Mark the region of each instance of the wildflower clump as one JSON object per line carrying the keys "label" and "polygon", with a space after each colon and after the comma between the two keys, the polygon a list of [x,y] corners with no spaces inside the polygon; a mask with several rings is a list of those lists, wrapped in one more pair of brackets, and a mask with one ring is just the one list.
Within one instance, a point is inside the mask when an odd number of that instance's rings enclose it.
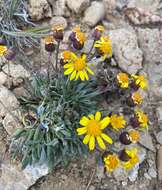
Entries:
{"label": "wildflower clump", "polygon": [[[21,98],[21,104],[23,112],[22,117],[23,128],[14,134],[14,140],[21,140],[17,150],[22,156],[22,164],[24,168],[29,164],[33,164],[37,162],[48,164],[49,168],[51,169],[60,164],[66,165],[70,159],[75,157],[86,156],[89,150],[92,153],[98,152],[102,159],[107,172],[112,172],[120,167],[129,170],[139,163],[138,149],[135,145],[140,140],[140,133],[144,132],[144,129],[148,127],[148,116],[142,111],[141,106],[144,100],[138,90],[144,90],[147,86],[147,82],[144,76],[140,75],[130,75],[122,71],[119,67],[112,65],[113,55],[112,43],[109,35],[104,34],[105,28],[101,25],[96,26],[91,35],[93,42],[88,52],[84,50],[84,46],[87,42],[87,36],[79,26],[74,27],[69,35],[66,49],[60,51],[60,46],[64,39],[64,27],[59,25],[52,26],[48,34],[43,37],[44,41],[44,47],[49,55],[49,61],[46,74],[38,72],[33,78],[30,85],[32,94],[30,98]],[[6,50],[2,44],[0,50],[1,54],[5,54]],[[117,141],[121,146],[115,147]]]}

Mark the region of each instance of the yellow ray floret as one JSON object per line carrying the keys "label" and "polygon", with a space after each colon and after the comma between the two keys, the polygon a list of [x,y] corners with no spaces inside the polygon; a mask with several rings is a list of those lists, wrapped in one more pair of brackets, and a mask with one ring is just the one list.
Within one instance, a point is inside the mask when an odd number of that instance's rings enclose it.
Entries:
{"label": "yellow ray floret", "polygon": [[134,80],[136,85],[137,85],[143,89],[147,88],[148,84],[146,78],[142,75],[132,75],[132,77]]}
{"label": "yellow ray floret", "polygon": [[101,37],[100,40],[97,40],[94,45],[95,48],[99,50],[99,51],[103,57],[103,61],[104,60],[108,57],[112,57],[112,52],[111,39],[110,41],[109,37]]}
{"label": "yellow ray floret", "polygon": [[4,45],[0,45],[0,56],[3,56],[6,51],[7,51],[7,47]]}
{"label": "yellow ray floret", "polygon": [[119,166],[120,162],[118,156],[115,154],[110,155],[112,154],[109,155],[104,158],[105,167],[107,171],[112,172]]}
{"label": "yellow ray floret", "polygon": [[117,130],[124,128],[126,124],[126,121],[125,121],[123,116],[119,116],[116,114],[115,114],[110,117],[110,121],[112,128],[116,129]]}
{"label": "yellow ray floret", "polygon": [[128,156],[130,157],[129,161],[124,162],[123,165],[124,168],[129,170],[133,168],[139,161],[139,156],[138,158],[137,151],[138,151],[137,148],[133,148],[130,150],[126,149],[125,151]]}
{"label": "yellow ray floret", "polygon": [[71,60],[66,64],[64,66],[65,72],[64,70],[64,75],[70,75],[70,80],[78,80],[79,77],[82,81],[89,80],[89,77],[87,73],[92,74],[90,75],[94,75],[94,73],[87,64],[86,60],[86,56],[84,53],[81,57],[77,57],[74,53],[71,52]]}
{"label": "yellow ray floret", "polygon": [[147,115],[141,110],[139,109],[135,111],[135,113],[137,117],[140,124],[140,127],[144,129],[147,128],[148,128],[148,119]]}
{"label": "yellow ray floret", "polygon": [[142,103],[142,97],[140,93],[139,92],[135,92],[132,94],[132,98],[134,102],[134,103],[138,105]]}
{"label": "yellow ray floret", "polygon": [[129,78],[127,74],[125,73],[120,72],[117,76],[117,79],[119,84],[121,88],[128,88],[129,84]]}
{"label": "yellow ray floret", "polygon": [[107,143],[112,144],[113,142],[112,140],[107,134],[103,133],[103,130],[109,125],[110,119],[109,117],[104,117],[106,118],[101,119],[101,112],[96,112],[96,114],[95,115],[91,114],[88,117],[84,116],[81,118],[80,123],[83,127],[77,129],[78,136],[79,135],[85,135],[83,142],[84,144],[88,144],[89,142],[89,148],[90,150],[94,150],[95,146],[95,142],[97,139],[98,144],[100,148],[105,150],[106,149],[106,145],[105,145],[104,141],[109,142]]}

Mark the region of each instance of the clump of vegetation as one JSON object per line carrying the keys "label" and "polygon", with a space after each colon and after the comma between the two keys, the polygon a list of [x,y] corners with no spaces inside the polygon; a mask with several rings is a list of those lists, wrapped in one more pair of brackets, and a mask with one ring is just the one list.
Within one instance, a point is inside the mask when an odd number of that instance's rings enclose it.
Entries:
{"label": "clump of vegetation", "polygon": [[[13,139],[13,143],[19,141],[18,146],[15,152],[14,157],[21,155],[23,168],[29,164],[42,163],[47,163],[50,169],[52,169],[59,164],[67,164],[70,159],[79,156],[88,154],[88,147],[90,152],[95,150],[99,152],[106,169],[111,172],[120,167],[127,169],[132,169],[135,165],[139,163],[138,150],[135,146],[129,146],[137,143],[140,137],[140,133],[147,129],[148,125],[148,116],[141,110],[141,105],[143,101],[142,97],[138,89],[143,89],[147,88],[147,82],[144,76],[140,75],[134,75],[130,76],[111,64],[113,56],[111,41],[109,36],[104,36],[104,27],[100,25],[95,28],[92,35],[93,43],[88,53],[85,53],[83,48],[86,41],[86,37],[79,27],[75,27],[71,32],[69,39],[69,48],[61,53],[59,50],[60,45],[64,37],[64,30],[62,25],[56,25],[51,28],[50,34],[44,38],[45,49],[49,54],[49,59],[47,72],[41,73],[37,73],[33,78],[31,85],[31,98],[21,98],[22,120],[23,127],[15,132]],[[124,148],[115,147],[115,142],[119,142],[124,145]],[[5,56],[6,46],[4,45],[0,48],[5,51],[1,54]],[[54,52],[56,60],[51,59]]]}

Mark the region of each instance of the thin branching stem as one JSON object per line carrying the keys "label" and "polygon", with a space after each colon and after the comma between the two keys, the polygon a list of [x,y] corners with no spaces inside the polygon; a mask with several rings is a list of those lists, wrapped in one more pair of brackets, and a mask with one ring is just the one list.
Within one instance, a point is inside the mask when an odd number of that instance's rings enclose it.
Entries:
{"label": "thin branching stem", "polygon": [[56,54],[56,73],[58,69],[58,57],[59,53],[60,41],[57,43]]}

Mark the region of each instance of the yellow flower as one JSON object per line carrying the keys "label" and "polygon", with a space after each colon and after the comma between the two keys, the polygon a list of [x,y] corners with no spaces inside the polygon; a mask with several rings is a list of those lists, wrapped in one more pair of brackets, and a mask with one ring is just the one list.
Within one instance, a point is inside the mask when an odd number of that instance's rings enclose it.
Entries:
{"label": "yellow flower", "polygon": [[109,155],[104,158],[105,167],[107,171],[112,172],[113,171],[119,166],[120,162],[118,156],[114,154],[110,155]]}
{"label": "yellow flower", "polygon": [[135,114],[136,114],[137,117],[140,124],[140,127],[145,128],[149,127],[148,126],[148,118],[146,114],[141,110],[136,110]]}
{"label": "yellow flower", "polygon": [[102,55],[103,56],[103,60],[105,60],[108,56],[112,57],[112,52],[111,39],[110,41],[109,37],[101,37],[100,40],[97,40],[94,45],[95,49],[96,47]]}
{"label": "yellow flower", "polygon": [[137,153],[137,149],[135,148],[131,149],[132,150],[125,149],[126,154],[131,158],[127,161],[125,162],[123,162],[123,166],[125,169],[129,169],[128,170],[133,168],[139,161],[139,159]]}
{"label": "yellow flower", "polygon": [[130,130],[129,133],[129,137],[132,143],[133,141],[134,143],[138,141],[140,138],[140,133],[136,130]]}
{"label": "yellow flower", "polygon": [[7,51],[7,47],[4,45],[0,45],[0,56],[3,56],[6,51]]}
{"label": "yellow flower", "polygon": [[76,31],[76,35],[75,33],[76,37],[75,35],[77,41],[78,41],[81,45],[84,44],[84,43],[86,40],[85,34],[84,33],[80,31]]}
{"label": "yellow flower", "polygon": [[71,54],[72,52],[68,50],[66,50],[62,52],[61,55],[61,60],[62,58],[64,62],[69,62],[71,59]]}
{"label": "yellow flower", "polygon": [[117,76],[118,83],[119,83],[121,88],[128,88],[129,84],[129,79],[127,74],[125,73],[120,72]]}
{"label": "yellow flower", "polygon": [[90,150],[94,150],[95,146],[95,140],[97,140],[98,144],[101,149],[106,149],[106,148],[105,144],[103,140],[104,140],[110,144],[114,143],[113,142],[111,138],[102,131],[109,125],[110,119],[108,116],[104,118],[101,121],[101,112],[96,112],[96,114],[95,115],[91,114],[87,117],[83,116],[80,121],[80,125],[84,126],[82,127],[77,129],[77,131],[78,135],[82,135],[85,134],[83,141],[84,144],[88,144],[89,142],[89,148]]}
{"label": "yellow flower", "polygon": [[142,97],[140,93],[138,92],[134,92],[131,97],[132,97],[134,103],[138,105],[142,103]]}
{"label": "yellow flower", "polygon": [[112,115],[110,118],[110,122],[112,127],[117,130],[125,127],[126,123],[126,122],[123,117],[124,116],[119,116],[116,114]]}
{"label": "yellow flower", "polygon": [[94,73],[87,64],[86,61],[86,56],[84,53],[81,57],[77,57],[74,53],[71,52],[71,59],[68,63],[64,65],[64,69],[67,69],[64,71],[64,75],[68,75],[71,74],[70,79],[71,80],[78,80],[79,76],[82,81],[87,80],[89,80],[89,76],[88,76],[87,72],[92,75],[94,75]]}
{"label": "yellow flower", "polygon": [[103,33],[104,31],[104,26],[100,25],[97,25],[95,28],[95,30],[97,30]]}
{"label": "yellow flower", "polygon": [[46,36],[44,39],[45,44],[49,44],[54,43],[54,39],[53,36]]}
{"label": "yellow flower", "polygon": [[139,86],[143,89],[147,88],[147,84],[148,86],[146,78],[142,75],[132,75],[132,77],[135,81],[135,84]]}

